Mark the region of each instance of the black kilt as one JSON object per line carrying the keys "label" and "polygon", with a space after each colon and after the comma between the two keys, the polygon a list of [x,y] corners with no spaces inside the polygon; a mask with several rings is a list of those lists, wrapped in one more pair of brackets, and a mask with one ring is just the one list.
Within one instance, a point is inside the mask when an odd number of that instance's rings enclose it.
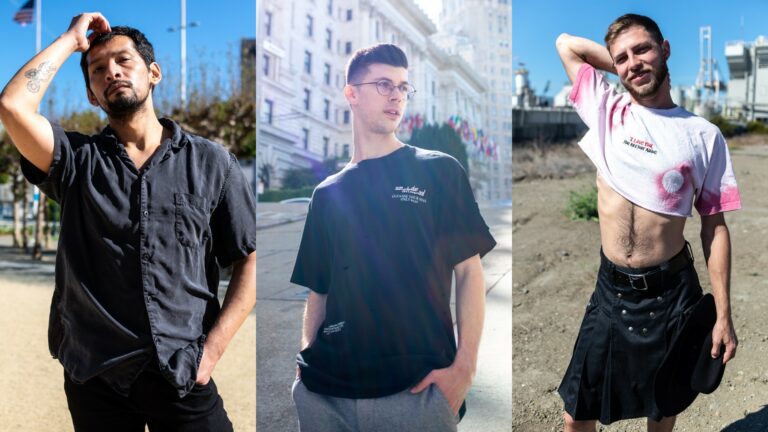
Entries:
{"label": "black kilt", "polygon": [[[603,424],[630,418],[647,417],[659,422],[663,418],[654,401],[654,376],[662,361],[668,347],[683,321],[682,316],[691,309],[703,294],[692,260],[680,270],[674,273],[664,270],[659,283],[643,292],[614,281],[615,270],[631,273],[645,273],[654,269],[627,269],[616,266],[605,257],[601,250],[601,264],[595,289],[587,306],[570,363],[558,390],[564,402],[565,410],[576,420],[598,420]],[[688,248],[680,252],[688,255]]]}

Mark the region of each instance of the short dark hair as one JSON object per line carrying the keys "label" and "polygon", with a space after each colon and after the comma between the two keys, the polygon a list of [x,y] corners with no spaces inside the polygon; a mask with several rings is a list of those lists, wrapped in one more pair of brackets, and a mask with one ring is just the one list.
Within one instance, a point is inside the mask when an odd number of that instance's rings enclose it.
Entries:
{"label": "short dark hair", "polygon": [[607,47],[610,54],[610,46],[619,35],[633,26],[639,26],[645,29],[650,35],[653,40],[659,45],[663,44],[664,39],[660,29],[656,22],[650,18],[646,16],[635,14],[625,14],[616,19],[613,23],[611,23],[605,36],[606,49]]}
{"label": "short dark hair", "polygon": [[135,48],[140,55],[148,69],[151,63],[155,62],[155,58],[153,46],[142,32],[134,28],[126,26],[116,26],[111,28],[111,32],[99,34],[90,44],[89,49],[82,53],[80,64],[84,77],[87,89],[90,89],[90,82],[88,72],[88,65],[87,56],[94,47],[104,44],[117,36],[125,36],[130,38],[133,42]]}
{"label": "short dark hair", "polygon": [[365,48],[361,48],[354,53],[347,64],[346,73],[346,83],[350,84],[359,79],[368,71],[368,66],[375,64],[385,64],[396,67],[408,68],[408,61],[406,56],[402,49],[395,45],[391,44],[378,44]]}

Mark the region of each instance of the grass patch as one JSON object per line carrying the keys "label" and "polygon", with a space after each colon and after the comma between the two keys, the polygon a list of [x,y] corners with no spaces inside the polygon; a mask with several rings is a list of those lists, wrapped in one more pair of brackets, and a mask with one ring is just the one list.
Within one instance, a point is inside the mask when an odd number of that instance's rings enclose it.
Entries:
{"label": "grass patch", "polygon": [[[12,235],[13,231],[12,226],[8,225],[10,226],[0,226],[0,235]],[[28,225],[27,228],[27,232],[30,236],[34,234],[34,225]]]}
{"label": "grass patch", "polygon": [[597,202],[597,187],[592,187],[591,189],[581,192],[571,191],[568,200],[566,212],[567,216],[572,220],[598,221]]}

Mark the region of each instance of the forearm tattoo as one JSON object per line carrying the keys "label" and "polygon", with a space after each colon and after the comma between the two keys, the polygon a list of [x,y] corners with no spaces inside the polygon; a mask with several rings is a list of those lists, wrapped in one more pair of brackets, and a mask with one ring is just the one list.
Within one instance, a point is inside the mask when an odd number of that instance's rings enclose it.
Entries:
{"label": "forearm tattoo", "polygon": [[38,68],[29,70],[25,72],[24,76],[29,79],[27,86],[28,90],[33,93],[37,93],[41,87],[41,83],[50,80],[58,68],[46,60],[38,66]]}

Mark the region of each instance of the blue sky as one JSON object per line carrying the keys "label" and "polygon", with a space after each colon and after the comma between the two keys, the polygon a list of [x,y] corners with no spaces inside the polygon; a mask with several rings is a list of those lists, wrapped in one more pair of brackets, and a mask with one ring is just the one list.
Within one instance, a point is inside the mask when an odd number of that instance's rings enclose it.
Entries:
{"label": "blue sky", "polygon": [[712,25],[712,51],[723,79],[728,78],[728,67],[723,53],[726,41],[742,40],[753,41],[759,35],[768,36],[768,0],[743,0],[727,1],[701,0],[697,1],[659,0],[632,1],[624,0],[577,1],[569,0],[514,0],[513,5],[513,52],[514,68],[518,67],[518,62],[524,62],[529,72],[529,79],[538,94],[543,90],[547,81],[551,81],[549,97],[558,93],[567,79],[554,46],[557,36],[563,32],[588,38],[602,42],[607,27],[616,18],[625,13],[637,13],[649,16],[658,23],[665,38],[670,41],[672,53],[668,63],[673,85],[691,85],[695,83],[700,64],[699,41],[699,26]]}
{"label": "blue sky", "polygon": [[[177,95],[180,61],[180,37],[178,32],[170,33],[167,29],[180,24],[180,0],[136,0],[117,2],[113,1],[75,0],[43,0],[42,33],[42,46],[46,46],[67,29],[73,16],[85,11],[98,11],[103,13],[112,25],[129,25],[143,31],[154,46],[156,57],[163,70],[166,80],[163,84],[170,85],[164,91]],[[198,21],[200,25],[187,30],[188,83],[200,76],[200,63],[208,64],[209,76],[217,74],[227,81],[231,67],[238,68],[240,38],[255,36],[255,0],[214,1],[204,0],[187,0],[187,22]],[[0,42],[3,60],[0,64],[0,88],[4,86],[21,66],[35,54],[35,23],[23,27],[11,20],[25,0],[0,0]],[[54,80],[57,109],[86,107],[84,84],[79,67],[80,54],[76,53],[68,59]],[[234,64],[228,59],[230,51],[235,55]],[[239,77],[239,68],[234,76]]]}

